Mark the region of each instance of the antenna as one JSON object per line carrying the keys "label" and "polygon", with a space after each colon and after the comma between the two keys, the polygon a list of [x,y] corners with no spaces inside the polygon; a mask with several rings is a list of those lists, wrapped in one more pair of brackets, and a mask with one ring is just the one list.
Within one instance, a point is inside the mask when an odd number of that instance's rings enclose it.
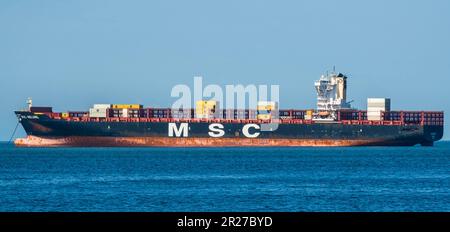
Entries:
{"label": "antenna", "polygon": [[333,73],[337,73],[335,71],[335,65],[333,65]]}

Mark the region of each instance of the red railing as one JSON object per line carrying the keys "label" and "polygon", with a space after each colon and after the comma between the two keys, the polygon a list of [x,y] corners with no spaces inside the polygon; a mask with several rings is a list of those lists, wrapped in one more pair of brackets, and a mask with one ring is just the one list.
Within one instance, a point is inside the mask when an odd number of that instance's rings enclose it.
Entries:
{"label": "red railing", "polygon": [[[190,122],[194,123],[198,122],[213,123],[268,123],[270,122],[286,124],[309,124],[318,123],[317,121],[305,119],[306,110],[279,110],[279,119],[265,120],[260,120],[256,119],[257,111],[247,110],[236,110],[231,114],[229,110],[221,112],[234,117],[226,118],[215,118],[203,119],[195,118],[195,113],[193,109],[181,111],[175,111],[165,108],[147,108],[141,109],[132,114],[127,117],[120,117],[117,113],[109,111],[106,118],[93,118],[89,117],[87,112],[70,112],[67,114],[49,112],[44,114],[54,119],[59,120],[89,122],[181,122]],[[397,111],[381,112],[379,120],[368,120],[366,111],[349,110],[337,111],[337,116],[338,120],[333,122],[348,125],[437,125],[441,126],[444,125],[444,112],[440,111]],[[223,116],[223,114],[215,114],[215,116]]]}

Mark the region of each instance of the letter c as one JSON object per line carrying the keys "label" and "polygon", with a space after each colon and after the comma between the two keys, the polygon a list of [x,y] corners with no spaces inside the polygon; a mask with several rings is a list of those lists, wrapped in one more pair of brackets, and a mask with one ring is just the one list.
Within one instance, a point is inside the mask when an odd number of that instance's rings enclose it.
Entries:
{"label": "letter c", "polygon": [[247,138],[255,138],[259,136],[260,134],[260,132],[256,132],[252,134],[249,133],[249,128],[252,127],[258,130],[260,129],[260,126],[256,124],[247,124],[243,127],[242,132]]}

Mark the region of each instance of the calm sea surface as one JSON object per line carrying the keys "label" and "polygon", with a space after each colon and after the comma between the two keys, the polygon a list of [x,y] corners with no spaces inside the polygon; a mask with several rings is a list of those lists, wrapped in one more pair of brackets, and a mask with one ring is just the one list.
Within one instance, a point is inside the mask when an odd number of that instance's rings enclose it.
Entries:
{"label": "calm sea surface", "polygon": [[35,149],[16,148],[5,143],[0,144],[0,211],[450,211],[450,142],[439,142],[435,147],[365,148],[199,148],[192,149],[174,148],[67,148]]}

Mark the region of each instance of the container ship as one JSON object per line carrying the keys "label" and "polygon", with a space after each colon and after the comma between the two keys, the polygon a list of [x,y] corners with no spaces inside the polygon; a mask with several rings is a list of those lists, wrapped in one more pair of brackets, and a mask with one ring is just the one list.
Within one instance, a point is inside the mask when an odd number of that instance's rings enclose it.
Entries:
{"label": "container ship", "polygon": [[146,108],[139,104],[94,104],[92,108],[85,112],[53,112],[52,107],[35,107],[29,98],[28,109],[14,112],[27,134],[26,138],[15,139],[15,145],[21,147],[219,147],[316,146],[412,146],[416,145],[431,146],[443,137],[444,111],[391,111],[391,100],[387,98],[367,98],[367,110],[355,110],[347,100],[347,76],[335,72],[322,76],[314,84],[317,94],[317,107],[313,110],[278,109],[278,102],[265,101],[257,102],[257,109],[219,109],[218,102],[210,100],[196,102],[196,109]]}

